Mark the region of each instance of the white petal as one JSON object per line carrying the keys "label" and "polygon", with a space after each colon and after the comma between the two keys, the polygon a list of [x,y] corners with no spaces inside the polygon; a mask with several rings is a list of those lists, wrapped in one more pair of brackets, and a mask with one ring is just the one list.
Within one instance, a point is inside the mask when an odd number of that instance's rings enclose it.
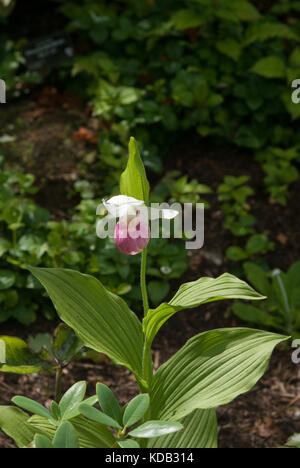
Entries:
{"label": "white petal", "polygon": [[163,209],[153,208],[149,208],[149,219],[153,220],[161,218],[164,219],[172,219],[176,217],[179,213],[179,211],[170,209]]}
{"label": "white petal", "polygon": [[125,216],[128,210],[133,213],[134,208],[144,205],[143,201],[135,199],[134,197],[128,197],[124,195],[120,195],[112,197],[108,200],[103,200],[103,204],[109,213],[116,217]]}
{"label": "white petal", "polygon": [[144,201],[139,200],[133,197],[129,197],[124,195],[117,195],[119,196],[115,196],[106,201],[106,203],[108,203],[112,205],[115,205],[116,207],[121,206],[125,204],[132,204],[143,205],[144,203]]}
{"label": "white petal", "polygon": [[176,217],[179,213],[179,211],[170,209],[163,209],[162,212],[162,217],[165,219],[172,219]]}

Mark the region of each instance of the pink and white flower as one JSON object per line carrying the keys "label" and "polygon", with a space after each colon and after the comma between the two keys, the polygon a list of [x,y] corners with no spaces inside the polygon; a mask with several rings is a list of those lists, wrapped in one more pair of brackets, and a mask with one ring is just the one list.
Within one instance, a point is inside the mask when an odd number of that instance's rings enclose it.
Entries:
{"label": "pink and white flower", "polygon": [[143,201],[123,195],[115,196],[108,200],[103,200],[103,204],[110,217],[119,218],[119,220],[116,225],[114,233],[114,237],[117,248],[123,253],[130,255],[135,255],[141,252],[149,243],[151,232],[150,234],[149,220],[157,219],[161,217],[167,219],[172,219],[178,215],[178,211],[170,209],[162,209],[147,207]]}

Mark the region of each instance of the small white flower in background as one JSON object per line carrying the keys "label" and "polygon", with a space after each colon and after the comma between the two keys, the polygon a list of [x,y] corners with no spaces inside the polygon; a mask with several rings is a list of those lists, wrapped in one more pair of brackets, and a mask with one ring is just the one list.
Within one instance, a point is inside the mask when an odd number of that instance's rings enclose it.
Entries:
{"label": "small white flower in background", "polygon": [[114,236],[117,248],[123,253],[130,255],[134,255],[141,252],[148,244],[150,239],[150,235],[149,220],[153,220],[161,218],[166,219],[174,219],[179,213],[178,211],[170,209],[162,209],[147,207],[143,201],[123,195],[119,195],[103,201],[103,205],[108,212],[108,216],[120,219],[116,226]]}

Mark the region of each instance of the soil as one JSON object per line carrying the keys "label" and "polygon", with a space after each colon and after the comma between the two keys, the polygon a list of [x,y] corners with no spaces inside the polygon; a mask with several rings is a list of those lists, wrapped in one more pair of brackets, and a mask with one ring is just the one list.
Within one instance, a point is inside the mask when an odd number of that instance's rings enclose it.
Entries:
{"label": "soil", "polygon": [[[257,232],[267,232],[276,244],[276,250],[265,257],[271,268],[281,268],[285,270],[300,257],[298,212],[299,198],[299,181],[291,186],[286,208],[271,204],[264,190],[262,171],[249,152],[235,147],[218,145],[212,141],[200,139],[192,135],[185,135],[184,140],[171,148],[165,164],[166,169],[177,168],[211,187],[214,193],[205,197],[211,203],[211,209],[206,212],[204,248],[191,253],[189,269],[183,280],[190,281],[202,276],[216,276],[226,271],[231,271],[233,266],[224,255],[226,248],[233,243],[232,235],[222,229],[222,214],[215,190],[226,175],[249,175],[251,187],[256,191],[250,203],[257,218]],[[43,89],[31,101],[15,104],[12,113],[11,122],[18,116],[14,131],[17,140],[6,147],[10,157],[10,164],[22,167],[35,174],[41,188],[36,200],[58,218],[64,216],[68,209],[76,204],[76,197],[68,197],[73,179],[81,175],[81,163],[95,148],[94,136],[101,130],[101,121],[95,122],[82,104],[59,94],[55,90]],[[223,407],[217,408],[219,427],[219,446],[225,448],[272,448],[280,446],[295,432],[300,432],[300,367],[292,363],[289,347],[273,352],[267,372],[251,391]],[[154,342],[153,351],[156,368],[170,357],[191,337],[197,333],[211,329],[246,325],[230,314],[229,303],[225,301],[207,305],[198,310],[180,312],[162,328]],[[64,371],[63,386],[65,390],[78,380],[88,380],[88,395],[94,394],[96,383],[100,381],[111,387],[123,405],[139,391],[128,370],[114,366],[106,359],[101,359],[99,363],[87,362],[74,362]],[[42,374],[20,376],[11,374],[0,374],[0,405],[8,405],[15,394],[22,394],[43,403],[54,397],[54,377]],[[39,332],[51,332],[55,327],[56,323],[39,320],[28,330],[11,321],[1,325],[1,334],[26,338]],[[13,441],[0,432],[0,448],[14,448]],[[173,291],[179,284],[173,283]],[[66,107],[62,102],[70,102]]]}

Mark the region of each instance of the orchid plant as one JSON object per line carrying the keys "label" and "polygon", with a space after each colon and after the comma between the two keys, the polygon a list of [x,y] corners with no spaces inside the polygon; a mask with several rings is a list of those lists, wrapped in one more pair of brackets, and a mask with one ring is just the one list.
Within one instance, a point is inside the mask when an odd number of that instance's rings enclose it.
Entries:
{"label": "orchid plant", "polygon": [[[45,287],[61,319],[74,330],[84,345],[105,354],[115,362],[128,368],[134,376],[141,394],[122,409],[109,389],[101,384],[97,386],[97,397],[84,401],[85,383],[75,384],[59,402],[53,402],[49,411],[42,406],[23,397],[15,397],[13,402],[36,415],[32,417],[15,407],[0,407],[0,427],[15,439],[19,446],[27,445],[34,440],[33,446],[46,447],[68,446],[66,441],[73,440],[74,446],[89,447],[206,448],[217,447],[217,424],[215,408],[231,401],[239,395],[249,390],[264,373],[274,347],[288,338],[282,335],[246,328],[227,328],[207,331],[194,336],[176,353],[154,372],[151,350],[153,341],[164,323],[180,310],[194,308],[206,303],[226,299],[260,300],[265,299],[245,282],[227,273],[215,279],[204,277],[192,282],[182,284],[172,299],[153,309],[149,307],[146,278],[147,256],[147,247],[150,241],[149,219],[160,217],[171,219],[179,214],[173,210],[151,212],[149,205],[149,185],[135,139],[131,138],[129,145],[129,160],[120,182],[121,194],[103,202],[109,216],[119,219],[115,227],[114,234],[116,246],[120,251],[130,255],[141,255],[141,288],[143,301],[144,317],[141,322],[136,314],[130,310],[125,301],[108,290],[94,277],[67,269],[53,268],[28,268],[31,272]],[[23,425],[25,436],[20,437],[20,425]],[[102,411],[93,407],[97,400]]]}

